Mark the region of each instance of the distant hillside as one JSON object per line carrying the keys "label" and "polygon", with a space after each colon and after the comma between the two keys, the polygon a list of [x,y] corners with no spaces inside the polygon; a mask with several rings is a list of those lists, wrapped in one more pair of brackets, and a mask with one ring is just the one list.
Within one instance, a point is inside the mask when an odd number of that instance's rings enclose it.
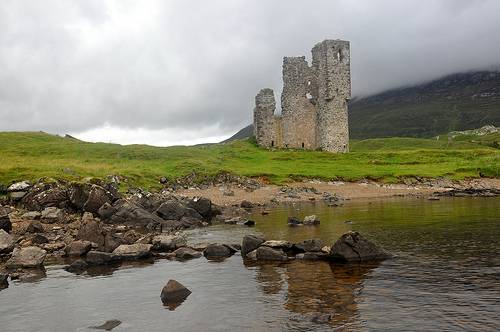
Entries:
{"label": "distant hillside", "polygon": [[[452,131],[458,131],[479,128],[486,125],[500,126],[500,72],[481,71],[477,72],[454,74],[416,86],[391,90],[372,96],[352,100],[349,111],[350,138],[405,137],[431,137]],[[239,139],[251,136],[253,131],[253,126],[249,125],[227,140]]]}
{"label": "distant hillside", "polygon": [[221,143],[224,143],[240,139],[242,139],[253,136],[254,127],[253,124],[251,124],[247,126],[240,130],[235,134],[226,140]]}
{"label": "distant hillside", "polygon": [[349,109],[350,131],[351,138],[366,138],[404,136],[413,137],[430,137],[452,131],[472,129],[488,125],[500,126],[500,72],[489,72],[485,71],[450,75],[437,80],[416,86],[392,90],[368,97],[352,101]]}

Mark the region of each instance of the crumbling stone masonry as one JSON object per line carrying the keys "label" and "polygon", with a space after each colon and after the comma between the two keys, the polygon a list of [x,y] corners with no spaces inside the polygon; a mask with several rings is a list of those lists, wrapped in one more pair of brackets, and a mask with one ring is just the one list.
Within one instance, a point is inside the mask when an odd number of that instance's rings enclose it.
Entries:
{"label": "crumbling stone masonry", "polygon": [[275,115],[276,104],[273,90],[268,88],[261,90],[255,98],[256,106],[254,110],[254,127],[256,140],[260,146],[269,147],[316,149],[333,152],[348,152],[349,135],[348,130],[348,108],[347,103],[351,96],[350,65],[350,47],[348,41],[334,40],[324,40],[313,47],[312,52],[312,65],[309,66],[304,56],[298,57],[283,57],[283,89],[281,97],[281,103],[282,111],[281,115]]}

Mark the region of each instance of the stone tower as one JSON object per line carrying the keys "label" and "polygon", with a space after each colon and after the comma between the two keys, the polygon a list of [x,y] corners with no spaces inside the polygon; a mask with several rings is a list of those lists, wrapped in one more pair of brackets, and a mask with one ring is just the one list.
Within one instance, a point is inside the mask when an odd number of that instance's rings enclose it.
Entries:
{"label": "stone tower", "polygon": [[348,101],[351,95],[349,42],[338,40],[326,40],[315,45],[312,51],[312,65],[309,66],[304,56],[296,57],[283,57],[283,91],[281,97],[282,115],[275,115],[275,102],[273,89],[262,89],[255,98],[256,106],[254,110],[254,128],[257,142],[260,146],[307,149],[319,149],[332,152],[348,152],[349,146],[348,119]]}
{"label": "stone tower", "polygon": [[317,118],[316,137],[317,146],[322,150],[334,152],[348,152],[349,148],[348,113],[348,101],[351,97],[350,60],[350,51],[349,42],[338,40],[326,40],[315,45],[312,51],[312,70],[316,79],[314,88],[313,95],[316,100]]}

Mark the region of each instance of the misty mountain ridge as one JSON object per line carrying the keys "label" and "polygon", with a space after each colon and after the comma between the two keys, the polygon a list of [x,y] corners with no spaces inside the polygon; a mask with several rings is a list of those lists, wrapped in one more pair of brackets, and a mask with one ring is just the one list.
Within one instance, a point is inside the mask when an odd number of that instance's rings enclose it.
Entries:
{"label": "misty mountain ridge", "polygon": [[[355,98],[350,102],[349,113],[349,123],[350,137],[355,139],[389,137],[431,137],[454,131],[460,131],[478,128],[488,125],[500,126],[500,71],[477,71],[448,75],[438,79],[413,86],[393,89],[370,96],[359,98]],[[252,124],[239,131],[226,141],[245,138],[253,135],[253,126]]]}

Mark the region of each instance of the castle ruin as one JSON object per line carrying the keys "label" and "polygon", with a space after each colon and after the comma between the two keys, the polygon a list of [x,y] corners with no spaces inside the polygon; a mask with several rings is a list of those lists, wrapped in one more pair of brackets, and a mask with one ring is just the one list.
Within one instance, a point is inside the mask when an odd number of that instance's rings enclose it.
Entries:
{"label": "castle ruin", "polygon": [[273,90],[268,88],[263,89],[255,96],[254,123],[254,133],[259,146],[268,147],[310,149],[319,149],[332,152],[348,152],[349,148],[348,117],[348,101],[351,96],[350,63],[350,46],[348,41],[336,40],[324,40],[313,47],[312,52],[312,63],[310,67],[304,56],[283,58],[283,89],[281,97],[281,115],[275,114],[276,104]]}

